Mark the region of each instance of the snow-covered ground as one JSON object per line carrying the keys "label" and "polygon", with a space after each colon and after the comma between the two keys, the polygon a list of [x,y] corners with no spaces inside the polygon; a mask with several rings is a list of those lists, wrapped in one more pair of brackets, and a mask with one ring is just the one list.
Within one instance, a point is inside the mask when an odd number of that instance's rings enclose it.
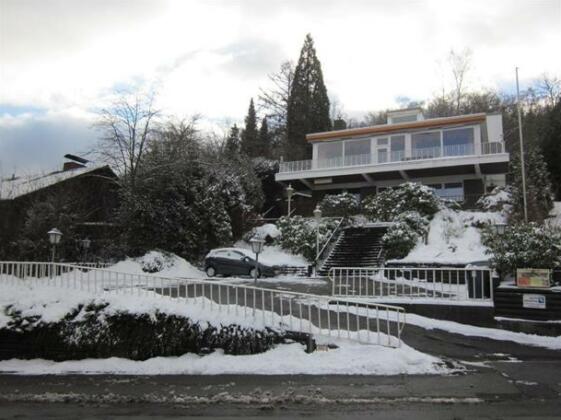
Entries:
{"label": "snow-covered ground", "polygon": [[[430,318],[415,314],[407,313],[407,324],[415,325],[430,330],[437,329],[466,336],[489,338],[493,340],[514,342],[518,344],[537,347],[542,347],[557,350],[561,349],[561,336],[554,337],[550,336],[544,336],[491,328],[481,327],[450,321]],[[354,307],[349,307],[349,313],[365,313],[366,309]]]}
{"label": "snow-covered ground", "polygon": [[60,374],[80,373],[87,374],[157,375],[174,374],[203,375],[238,374],[267,375],[307,374],[316,375],[338,374],[343,375],[388,375],[411,374],[447,374],[452,372],[438,358],[421,353],[405,345],[397,349],[391,349],[378,346],[364,345],[340,340],[334,344],[340,347],[327,351],[319,351],[309,354],[305,353],[304,346],[297,343],[280,345],[273,349],[261,354],[239,356],[225,355],[221,350],[205,356],[187,354],[177,357],[155,357],[142,362],[119,358],[97,359],[57,362],[39,359],[25,360],[14,359],[0,362],[0,372],[27,375]]}
{"label": "snow-covered ground", "polygon": [[234,323],[243,327],[256,328],[264,328],[263,317],[247,318],[243,316],[241,311],[224,311],[210,310],[210,301],[201,297],[194,299],[170,299],[151,291],[142,289],[129,289],[127,294],[122,290],[114,290],[110,292],[96,293],[85,290],[79,290],[57,286],[25,285],[21,280],[14,284],[9,284],[0,281],[0,328],[6,327],[11,318],[6,315],[5,309],[9,304],[12,310],[21,312],[22,317],[40,316],[36,322],[50,323],[59,321],[67,314],[79,306],[92,302],[96,304],[109,304],[103,311],[108,315],[124,312],[135,314],[148,314],[154,317],[157,312],[186,317],[193,321],[218,327],[223,324]]}
{"label": "snow-covered ground", "polygon": [[488,260],[487,248],[481,242],[481,236],[479,230],[472,224],[481,223],[488,223],[493,224],[505,222],[504,215],[498,212],[482,212],[454,211],[447,208],[436,213],[430,224],[427,244],[420,241],[415,247],[405,258],[391,261],[403,263],[462,264],[466,264]]}
{"label": "snow-covered ground", "polygon": [[[305,267],[310,264],[302,255],[294,255],[278,246],[274,245],[265,245],[263,251],[259,256],[259,261],[267,265],[272,265]],[[238,241],[235,246],[248,252],[248,256],[255,258],[255,254],[251,250],[251,244],[244,241]]]}
{"label": "snow-covered ground", "polygon": [[[398,348],[388,348],[380,346],[361,344],[347,340],[324,337],[320,339],[338,345],[336,350],[306,354],[302,345],[296,343],[280,345],[265,353],[247,356],[229,356],[220,351],[204,356],[188,354],[178,357],[157,357],[142,362],[115,358],[57,362],[42,360],[14,360],[0,361],[0,372],[24,374],[108,373],[117,374],[203,374],[207,375],[228,374],[354,374],[377,375],[416,374],[443,374],[451,372],[438,358],[424,354],[403,344]],[[110,303],[104,310],[105,315],[120,312],[156,314],[156,311],[184,316],[201,323],[215,325],[235,323],[242,326],[261,328],[266,318],[257,311],[256,316],[244,317],[242,311],[236,312],[234,306],[211,312],[209,302],[204,306],[191,299],[172,299],[147,291],[141,297],[133,293],[123,295],[118,291],[95,294],[89,292],[49,286],[29,286],[20,281],[12,285],[0,282],[0,328],[6,327],[11,318],[6,315],[6,307],[11,305],[11,310],[20,311],[23,317],[40,316],[35,322],[57,322],[78,305],[94,301],[99,304]],[[273,322],[281,323],[278,315]],[[288,322],[285,315],[284,322]]]}
{"label": "snow-covered ground", "polygon": [[139,258],[128,258],[106,268],[108,270],[130,274],[147,274],[148,270],[158,276],[168,277],[206,278],[206,274],[194,266],[184,259],[173,254],[165,254],[159,251],[151,251]]}
{"label": "snow-covered ground", "polygon": [[[106,268],[108,270],[130,274],[144,274],[151,273],[158,276],[163,277],[206,278],[206,274],[195,266],[179,256],[169,253],[164,253],[160,251],[151,251],[141,257],[137,258],[128,258]],[[264,264],[271,265],[306,267],[309,263],[301,256],[292,254],[282,249],[278,246],[264,246],[263,252],[259,256],[259,261]],[[254,259],[255,255],[251,250],[251,245],[245,241],[240,241],[235,244],[235,249]]]}

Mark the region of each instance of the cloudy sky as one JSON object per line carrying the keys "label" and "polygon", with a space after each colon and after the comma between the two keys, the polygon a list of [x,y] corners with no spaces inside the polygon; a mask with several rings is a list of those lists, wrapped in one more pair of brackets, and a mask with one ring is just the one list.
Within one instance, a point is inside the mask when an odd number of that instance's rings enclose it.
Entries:
{"label": "cloudy sky", "polygon": [[338,101],[348,115],[358,116],[367,111],[396,107],[400,96],[423,101],[450,83],[444,60],[449,49],[472,51],[472,71],[468,80],[471,87],[512,89],[515,65],[520,67],[522,87],[545,72],[561,76],[561,0],[470,0],[466,1],[412,0],[309,0],[305,1],[249,0],[166,1],[146,0],[0,0],[0,174],[55,167],[64,153],[88,150],[98,134],[91,127],[96,111],[116,89],[142,85],[155,86],[158,93],[158,107],[181,118],[200,113],[207,128],[242,120],[251,97],[267,86],[267,74],[276,71],[285,59],[296,61],[306,33],[310,32],[314,38],[330,96]]}

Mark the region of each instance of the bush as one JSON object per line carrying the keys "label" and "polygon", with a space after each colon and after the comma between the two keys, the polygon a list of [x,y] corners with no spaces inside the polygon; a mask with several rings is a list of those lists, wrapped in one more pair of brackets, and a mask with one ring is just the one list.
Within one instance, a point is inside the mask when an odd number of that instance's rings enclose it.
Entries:
{"label": "bush", "polygon": [[409,211],[414,211],[425,217],[431,218],[442,206],[442,202],[431,188],[415,183],[405,183],[394,189],[388,189],[376,195],[367,197],[363,201],[363,211],[371,220],[375,220],[387,222],[393,221],[399,214]]}
{"label": "bush", "polygon": [[492,266],[504,273],[514,274],[517,268],[552,268],[561,266],[561,230],[557,228],[539,225],[533,222],[525,224],[524,223],[508,226],[504,234],[499,236],[490,228],[484,229],[482,236],[484,245],[489,248],[489,252],[492,256],[491,261]]}
{"label": "bush", "polygon": [[397,258],[404,258],[416,245],[420,237],[418,233],[405,221],[399,221],[389,227],[386,233],[382,238],[382,244],[384,248],[386,258],[390,259]]}
{"label": "bush", "polygon": [[270,349],[274,344],[282,341],[281,335],[272,330],[254,330],[250,328],[243,328],[234,324],[217,327],[192,321],[185,317],[157,312],[153,314],[146,313],[134,314],[124,312],[108,313],[104,311],[109,304],[93,301],[88,304],[79,306],[70,312],[61,321],[46,323],[41,321],[39,316],[26,316],[10,307],[2,308],[10,320],[7,327],[0,329],[0,340],[14,343],[13,353],[7,352],[1,358],[43,358],[53,360],[65,360],[91,358],[121,357],[136,360],[144,360],[154,357],[179,356],[189,352],[201,354],[220,348],[227,354],[256,354]]}
{"label": "bush", "polygon": [[326,195],[319,204],[319,206],[322,211],[324,216],[341,217],[347,217],[358,214],[360,210],[360,201],[357,195],[346,192],[334,195]]}
{"label": "bush", "polygon": [[414,211],[409,211],[401,214],[396,217],[393,221],[398,223],[402,222],[406,224],[421,237],[423,237],[428,233],[429,227],[429,220],[425,217],[421,216],[418,212]]}
{"label": "bush", "polygon": [[512,208],[512,189],[509,185],[505,187],[496,187],[489,193],[483,196],[477,201],[476,206],[480,209],[484,211],[501,212],[510,212]]}
{"label": "bush", "polygon": [[[315,260],[316,256],[316,221],[311,219],[306,219],[300,216],[294,216],[289,218],[285,216],[281,218],[277,221],[277,227],[282,234],[277,239],[277,243],[283,248],[295,254],[301,254],[310,262]],[[325,218],[320,221],[319,230],[319,234],[320,246],[322,246],[335,229],[337,222],[334,220]]]}

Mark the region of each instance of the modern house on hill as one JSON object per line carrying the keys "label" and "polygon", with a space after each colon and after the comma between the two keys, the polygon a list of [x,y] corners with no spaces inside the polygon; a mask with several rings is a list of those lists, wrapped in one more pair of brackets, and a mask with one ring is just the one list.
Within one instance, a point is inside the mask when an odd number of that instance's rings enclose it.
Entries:
{"label": "modern house on hill", "polygon": [[509,155],[505,150],[503,139],[502,115],[481,113],[441,118],[425,119],[420,108],[415,108],[388,112],[387,124],[308,134],[307,141],[313,145],[313,156],[311,160],[282,162],[275,179],[286,186],[290,184],[298,191],[311,193],[313,198],[302,210],[307,211],[326,194],[334,194],[346,191],[364,196],[374,194],[405,182],[418,182],[434,188],[439,196],[455,200],[468,205],[491,188],[505,184],[505,177],[508,169]]}

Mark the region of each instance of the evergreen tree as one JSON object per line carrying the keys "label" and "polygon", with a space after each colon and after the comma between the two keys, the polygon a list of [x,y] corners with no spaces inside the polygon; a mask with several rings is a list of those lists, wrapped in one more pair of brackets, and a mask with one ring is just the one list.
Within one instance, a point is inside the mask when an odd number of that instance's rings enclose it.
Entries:
{"label": "evergreen tree", "polygon": [[287,111],[287,142],[285,150],[286,157],[293,160],[304,159],[311,156],[311,146],[307,144],[305,135],[314,132],[327,131],[331,129],[330,110],[330,104],[323,78],[320,61],[317,57],[312,37],[308,33],[302,48],[298,63],[295,69]]}
{"label": "evergreen tree", "polygon": [[250,157],[255,157],[259,156],[261,151],[259,141],[259,135],[257,127],[257,121],[253,98],[251,98],[249,106],[248,113],[245,119],[245,127],[241,135],[241,151]]}
{"label": "evergreen tree", "polygon": [[[535,148],[531,148],[525,155],[526,198],[527,202],[528,220],[531,221],[542,222],[548,215],[553,206],[551,190],[551,186],[548,169],[541,152]],[[519,153],[511,155],[510,172],[513,182],[512,196],[513,203],[512,216],[514,220],[519,221],[524,219],[524,206],[520,156]]]}
{"label": "evergreen tree", "polygon": [[271,136],[269,132],[267,119],[268,118],[264,117],[261,122],[261,126],[259,132],[260,156],[267,157],[271,157],[272,141]]}
{"label": "evergreen tree", "polygon": [[561,100],[559,100],[555,106],[547,112],[547,119],[541,134],[542,146],[546,162],[550,172],[556,199],[561,199]]}
{"label": "evergreen tree", "polygon": [[229,136],[226,140],[225,149],[224,151],[227,156],[233,156],[239,154],[240,150],[240,142],[239,129],[235,123],[231,128]]}

